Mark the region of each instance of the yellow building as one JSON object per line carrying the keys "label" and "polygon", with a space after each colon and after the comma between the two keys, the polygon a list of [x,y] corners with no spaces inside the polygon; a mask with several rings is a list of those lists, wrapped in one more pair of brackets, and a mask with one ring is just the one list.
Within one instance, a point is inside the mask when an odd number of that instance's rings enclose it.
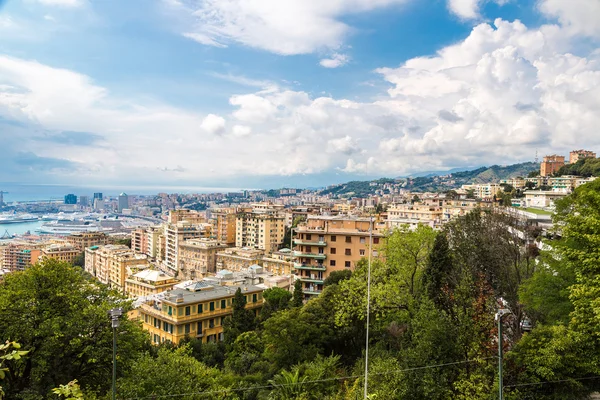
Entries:
{"label": "yellow building", "polygon": [[276,251],[282,243],[285,235],[285,216],[272,213],[267,213],[263,214],[256,212],[249,212],[247,213],[238,213],[236,217],[236,247],[250,247],[264,250],[268,252]]}
{"label": "yellow building", "polygon": [[72,245],[68,243],[53,243],[46,247],[41,250],[40,258],[52,258],[61,261],[69,263],[73,263],[74,259],[82,252]]}
{"label": "yellow building", "polygon": [[176,289],[165,293],[163,298],[150,301],[141,305],[138,309],[138,314],[142,322],[143,328],[149,332],[152,343],[157,344],[168,341],[177,344],[187,336],[201,339],[203,343],[223,341],[223,324],[224,318],[232,314],[232,301],[238,287],[242,290],[247,302],[246,308],[258,312],[263,303],[262,293],[263,289],[257,286],[217,286],[202,282],[197,282],[196,284],[185,289]]}
{"label": "yellow building", "polygon": [[217,253],[228,247],[216,240],[203,238],[201,239],[192,239],[186,240],[179,244],[179,252],[178,263],[179,261],[178,277],[183,280],[193,280],[202,278],[208,273],[216,273],[216,263]]}
{"label": "yellow building", "polygon": [[26,267],[37,262],[41,254],[40,246],[31,244],[10,243],[5,245],[0,246],[0,269],[4,269],[12,272],[25,270]]}
{"label": "yellow building", "polygon": [[148,296],[160,293],[170,289],[180,281],[162,272],[151,268],[149,268],[138,272],[126,278],[124,293],[130,297],[135,297]]}
{"label": "yellow building", "polygon": [[489,200],[493,200],[498,193],[503,190],[499,184],[493,183],[486,184],[480,184],[462,185],[461,189],[466,191],[473,190],[474,194],[477,199]]}
{"label": "yellow building", "polygon": [[145,254],[152,259],[156,259],[159,254],[159,237],[163,232],[163,228],[158,226],[153,226],[155,227],[140,228],[133,231],[131,235],[132,237],[132,248],[136,253]]}
{"label": "yellow building", "polygon": [[[296,274],[302,282],[304,293],[308,295],[320,294],[323,288],[323,283],[332,271],[347,270],[353,270],[360,259],[368,256],[370,219],[366,218],[345,216],[309,216],[307,222],[297,228],[294,241],[295,247],[294,255],[296,260],[294,267]],[[385,237],[382,231],[377,228],[381,225],[374,222],[373,237],[373,254],[378,255],[376,249],[381,244]]]}
{"label": "yellow building", "polygon": [[236,216],[235,209],[229,208],[223,209],[216,209],[211,212],[213,225],[212,236],[216,240],[229,246],[234,246],[236,238]]}
{"label": "yellow building", "polygon": [[173,274],[177,274],[179,263],[179,246],[185,241],[191,239],[206,238],[210,237],[211,225],[206,223],[198,224],[185,221],[174,224],[167,224],[164,229],[165,245],[165,249],[164,264]]}
{"label": "yellow building", "polygon": [[168,222],[171,224],[176,224],[185,221],[194,224],[207,223],[206,219],[205,214],[194,210],[182,209],[176,210],[170,210],[169,213]]}
{"label": "yellow building", "polygon": [[289,249],[285,248],[275,252],[274,252],[264,256],[262,259],[262,263],[260,263],[266,272],[271,273],[275,275],[291,275],[294,271],[294,257],[293,252]]}
{"label": "yellow building", "polygon": [[216,264],[217,271],[218,270],[239,271],[247,269],[251,266],[256,264],[260,265],[265,254],[264,250],[249,248],[243,248],[235,247],[225,249],[217,253]]}
{"label": "yellow building", "polygon": [[98,246],[108,244],[108,237],[105,233],[101,232],[84,232],[72,234],[66,237],[67,242],[76,248],[81,253],[87,248],[94,246]]}
{"label": "yellow building", "polygon": [[147,257],[141,254],[137,254],[128,247],[124,245],[106,245],[104,246],[93,246],[85,250],[85,270],[101,282],[117,289],[124,290],[126,277],[148,267],[149,263]]}

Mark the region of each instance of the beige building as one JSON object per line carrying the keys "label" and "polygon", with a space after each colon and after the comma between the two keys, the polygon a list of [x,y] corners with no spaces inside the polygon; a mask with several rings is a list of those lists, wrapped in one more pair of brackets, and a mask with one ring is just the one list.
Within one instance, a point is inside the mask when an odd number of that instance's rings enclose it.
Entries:
{"label": "beige building", "polygon": [[389,206],[387,210],[387,219],[388,227],[392,229],[405,224],[409,221],[417,221],[422,224],[426,224],[433,227],[441,224],[443,215],[443,212],[441,207],[437,205],[431,205],[414,203],[416,204],[394,204]]}
{"label": "beige building", "polygon": [[260,249],[270,252],[276,251],[282,243],[285,235],[285,217],[274,212],[265,212],[262,207],[257,211],[238,213],[236,217],[236,247],[248,247]]}
{"label": "beige building", "polygon": [[149,263],[146,255],[137,254],[128,247],[124,245],[107,245],[103,246],[93,246],[85,250],[85,270],[101,282],[115,288],[124,290],[126,277],[148,267]]}
{"label": "beige building", "polygon": [[182,209],[176,210],[169,210],[168,222],[171,224],[175,224],[186,221],[192,224],[196,224],[207,223],[205,214],[194,210]]}
{"label": "beige building", "polygon": [[36,263],[41,255],[41,248],[38,246],[30,244],[9,243],[4,245],[0,245],[0,268],[9,271],[9,272],[22,271],[28,266]]}
{"label": "beige building", "polygon": [[527,207],[542,208],[551,207],[555,201],[563,198],[567,196],[569,192],[563,191],[550,191],[533,190],[529,191],[525,191],[525,206]]}
{"label": "beige building", "polygon": [[274,275],[289,275],[293,274],[294,270],[294,255],[292,250],[285,248],[275,252],[274,252],[264,256],[262,259],[262,263],[258,264],[264,268],[265,272],[270,273]]}
{"label": "beige building", "polygon": [[179,246],[189,239],[208,238],[210,235],[211,225],[206,223],[198,224],[184,221],[173,224],[166,224],[164,229],[165,243],[165,249],[164,264],[173,274],[177,273],[179,265]]}
{"label": "beige building", "polygon": [[588,158],[596,158],[596,154],[595,152],[581,149],[582,150],[575,150],[570,152],[569,157],[569,161],[570,165],[575,163],[581,159]]}
{"label": "beige building", "polygon": [[225,249],[217,253],[216,264],[217,270],[239,271],[247,269],[251,266],[256,264],[260,265],[265,254],[264,250],[259,249],[234,247]]}
{"label": "beige building", "polygon": [[192,239],[186,240],[179,244],[179,255],[178,260],[179,270],[178,277],[183,280],[193,280],[202,278],[208,273],[216,273],[217,253],[228,247],[215,240],[203,238],[204,239]]}
{"label": "beige building", "polygon": [[565,157],[556,155],[550,155],[544,157],[540,169],[540,176],[544,177],[549,176],[553,174],[558,171],[561,167],[565,165]]}
{"label": "beige building", "polygon": [[235,209],[228,208],[226,209],[216,209],[211,212],[213,225],[212,235],[214,239],[229,246],[234,246],[236,239],[236,216]]}
{"label": "beige building", "polygon": [[498,193],[503,190],[499,184],[495,183],[490,183],[486,184],[480,184],[462,185],[461,190],[468,191],[472,190],[474,192],[475,198],[485,200],[493,200]]}
{"label": "beige building", "polygon": [[82,233],[77,233],[67,236],[65,239],[81,253],[88,247],[97,246],[108,244],[108,237],[105,233],[101,232],[86,232]]}
{"label": "beige building", "polygon": [[138,297],[154,295],[170,289],[180,281],[165,274],[164,272],[150,268],[139,271],[125,279],[125,294],[131,297]]}
{"label": "beige building", "polygon": [[163,298],[150,301],[141,305],[138,309],[138,314],[144,329],[148,331],[153,344],[157,345],[164,342],[178,343],[187,336],[199,339],[204,343],[223,341],[223,322],[226,317],[232,314],[232,301],[236,291],[239,287],[246,298],[246,308],[253,311],[257,315],[263,303],[262,293],[264,288],[254,286],[228,286],[212,285],[205,282],[197,282],[196,284],[185,289],[176,289],[166,292]]}
{"label": "beige building", "polygon": [[42,248],[40,256],[42,258],[51,258],[72,264],[75,259],[82,252],[70,243],[54,243]]}
{"label": "beige building", "polygon": [[137,253],[144,254],[153,259],[157,259],[160,251],[159,237],[163,232],[163,228],[158,226],[154,227],[150,227],[137,229],[132,232],[132,249]]}
{"label": "beige building", "polygon": [[[297,228],[294,241],[295,247],[294,255],[296,260],[294,267],[297,275],[302,282],[304,293],[308,295],[313,295],[321,293],[324,281],[331,272],[348,269],[353,270],[360,259],[368,256],[370,233],[370,218],[339,216],[335,217],[329,216],[309,216],[307,222]],[[374,221],[373,236],[373,254],[378,255],[376,250],[383,241],[385,236],[383,232],[375,227],[383,226]]]}

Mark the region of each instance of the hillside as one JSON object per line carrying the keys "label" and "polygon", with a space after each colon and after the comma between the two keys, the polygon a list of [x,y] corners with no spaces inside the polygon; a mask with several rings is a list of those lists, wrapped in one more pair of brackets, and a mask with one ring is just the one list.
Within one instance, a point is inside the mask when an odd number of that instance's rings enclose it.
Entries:
{"label": "hillside", "polygon": [[383,193],[388,193],[392,187],[397,187],[411,191],[422,192],[430,191],[433,192],[442,192],[453,189],[460,188],[463,184],[480,183],[488,183],[499,182],[500,180],[520,177],[526,177],[530,172],[539,170],[539,163],[528,162],[506,166],[494,165],[490,167],[481,167],[473,170],[456,172],[445,175],[411,177],[392,179],[385,178],[373,181],[353,181],[328,187],[319,193],[324,195],[329,194],[336,196],[351,196],[362,197],[370,194]]}

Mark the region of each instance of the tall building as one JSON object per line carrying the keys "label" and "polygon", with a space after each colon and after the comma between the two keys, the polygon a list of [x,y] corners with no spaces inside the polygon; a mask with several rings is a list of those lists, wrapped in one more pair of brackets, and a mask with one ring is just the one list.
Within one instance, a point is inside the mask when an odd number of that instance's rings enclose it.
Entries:
{"label": "tall building", "polygon": [[558,171],[561,167],[565,165],[565,157],[556,155],[550,155],[544,157],[540,169],[540,175],[544,177],[549,176],[553,174]]}
{"label": "tall building", "polygon": [[0,269],[5,269],[12,272],[17,271],[22,271],[28,266],[36,263],[41,253],[40,246],[10,243],[6,245],[0,246]]}
{"label": "tall building", "polygon": [[89,196],[80,196],[79,199],[79,204],[83,207],[88,207],[90,205],[89,200]]}
{"label": "tall building", "polygon": [[104,200],[100,198],[95,198],[94,200],[93,207],[95,211],[103,211],[105,206]]}
{"label": "tall building", "polygon": [[[357,262],[364,257],[368,256],[370,236],[370,219],[366,218],[346,216],[309,216],[306,223],[296,228],[296,232],[294,240],[295,248],[294,254],[296,261],[294,268],[303,285],[303,290],[306,295],[313,295],[320,294],[323,289],[324,281],[332,271],[347,270],[354,270]],[[384,239],[384,234],[373,228],[373,255],[378,256],[377,249]]]}
{"label": "tall building", "polygon": [[588,158],[596,158],[596,154],[595,152],[581,149],[582,150],[575,150],[570,152],[569,157],[569,163],[572,164],[576,163],[578,160]]}
{"label": "tall building", "polygon": [[171,224],[176,224],[180,222],[184,222],[185,221],[194,224],[206,223],[206,219],[204,214],[194,210],[184,209],[178,209],[176,210],[170,210],[169,213],[168,222]]}
{"label": "tall building", "polygon": [[170,273],[177,274],[179,266],[179,246],[185,241],[191,239],[208,238],[210,235],[210,224],[193,224],[185,221],[175,224],[166,224],[164,232],[165,242],[165,250],[164,263],[169,270]]}
{"label": "tall building", "polygon": [[252,204],[252,209],[241,212],[236,215],[236,239],[235,243],[236,247],[248,247],[260,249],[270,252],[277,251],[279,247],[283,242],[285,234],[285,217],[281,212],[283,209],[283,205],[274,205],[266,203]]}
{"label": "tall building", "polygon": [[124,209],[128,209],[129,207],[129,198],[127,194],[125,193],[121,193],[118,197],[118,211],[120,214],[123,210]]}
{"label": "tall building", "polygon": [[138,311],[144,329],[149,332],[152,343],[157,345],[166,342],[177,344],[187,336],[199,339],[204,343],[223,341],[223,322],[226,317],[232,314],[232,302],[238,287],[246,298],[246,308],[257,314],[263,303],[262,293],[264,288],[256,286],[218,286],[203,282],[196,282],[195,284],[184,289],[175,289],[170,291],[162,298],[142,304]]}
{"label": "tall building", "polygon": [[117,289],[124,290],[125,282],[126,277],[147,268],[149,264],[147,257],[144,255],[134,253],[130,248],[124,245],[107,245],[103,246],[93,246],[85,250],[85,270],[101,282]]}
{"label": "tall building", "polygon": [[216,253],[228,247],[216,240],[208,239],[189,239],[179,245],[179,278],[185,280],[187,279],[192,280],[203,278],[207,273],[216,273]]}
{"label": "tall building", "polygon": [[98,199],[102,200],[103,198],[103,193],[99,192],[97,192],[93,194],[93,198],[94,200]]}
{"label": "tall building", "polygon": [[234,209],[218,209],[212,211],[213,233],[213,237],[220,242],[231,246],[235,246],[236,236],[236,215]]}
{"label": "tall building", "polygon": [[74,205],[77,204],[77,196],[74,194],[66,194],[64,198],[64,204],[70,205]]}

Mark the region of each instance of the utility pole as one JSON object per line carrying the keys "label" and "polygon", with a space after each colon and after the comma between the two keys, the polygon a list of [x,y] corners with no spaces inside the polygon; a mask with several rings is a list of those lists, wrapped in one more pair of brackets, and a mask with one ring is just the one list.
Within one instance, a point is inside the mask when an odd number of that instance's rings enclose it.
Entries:
{"label": "utility pole", "polygon": [[113,360],[112,383],[112,400],[116,400],[116,361],[117,339],[117,329],[119,326],[120,320],[119,322],[119,317],[121,317],[123,313],[123,308],[115,308],[110,310],[109,310],[108,314],[111,319],[113,332]]}
{"label": "utility pole", "polygon": [[499,392],[499,400],[504,400],[503,391],[503,342],[502,323],[502,319],[505,315],[510,314],[510,311],[506,309],[500,309],[496,314],[496,319],[498,322],[498,370]]}
{"label": "utility pole", "polygon": [[371,273],[371,262],[373,250],[373,217],[371,214],[370,218],[369,235],[369,244],[368,267],[367,294],[366,324],[366,332],[365,355],[365,378],[364,387],[364,400],[367,400],[368,396],[368,367],[369,345],[369,335],[370,313],[370,295]]}

